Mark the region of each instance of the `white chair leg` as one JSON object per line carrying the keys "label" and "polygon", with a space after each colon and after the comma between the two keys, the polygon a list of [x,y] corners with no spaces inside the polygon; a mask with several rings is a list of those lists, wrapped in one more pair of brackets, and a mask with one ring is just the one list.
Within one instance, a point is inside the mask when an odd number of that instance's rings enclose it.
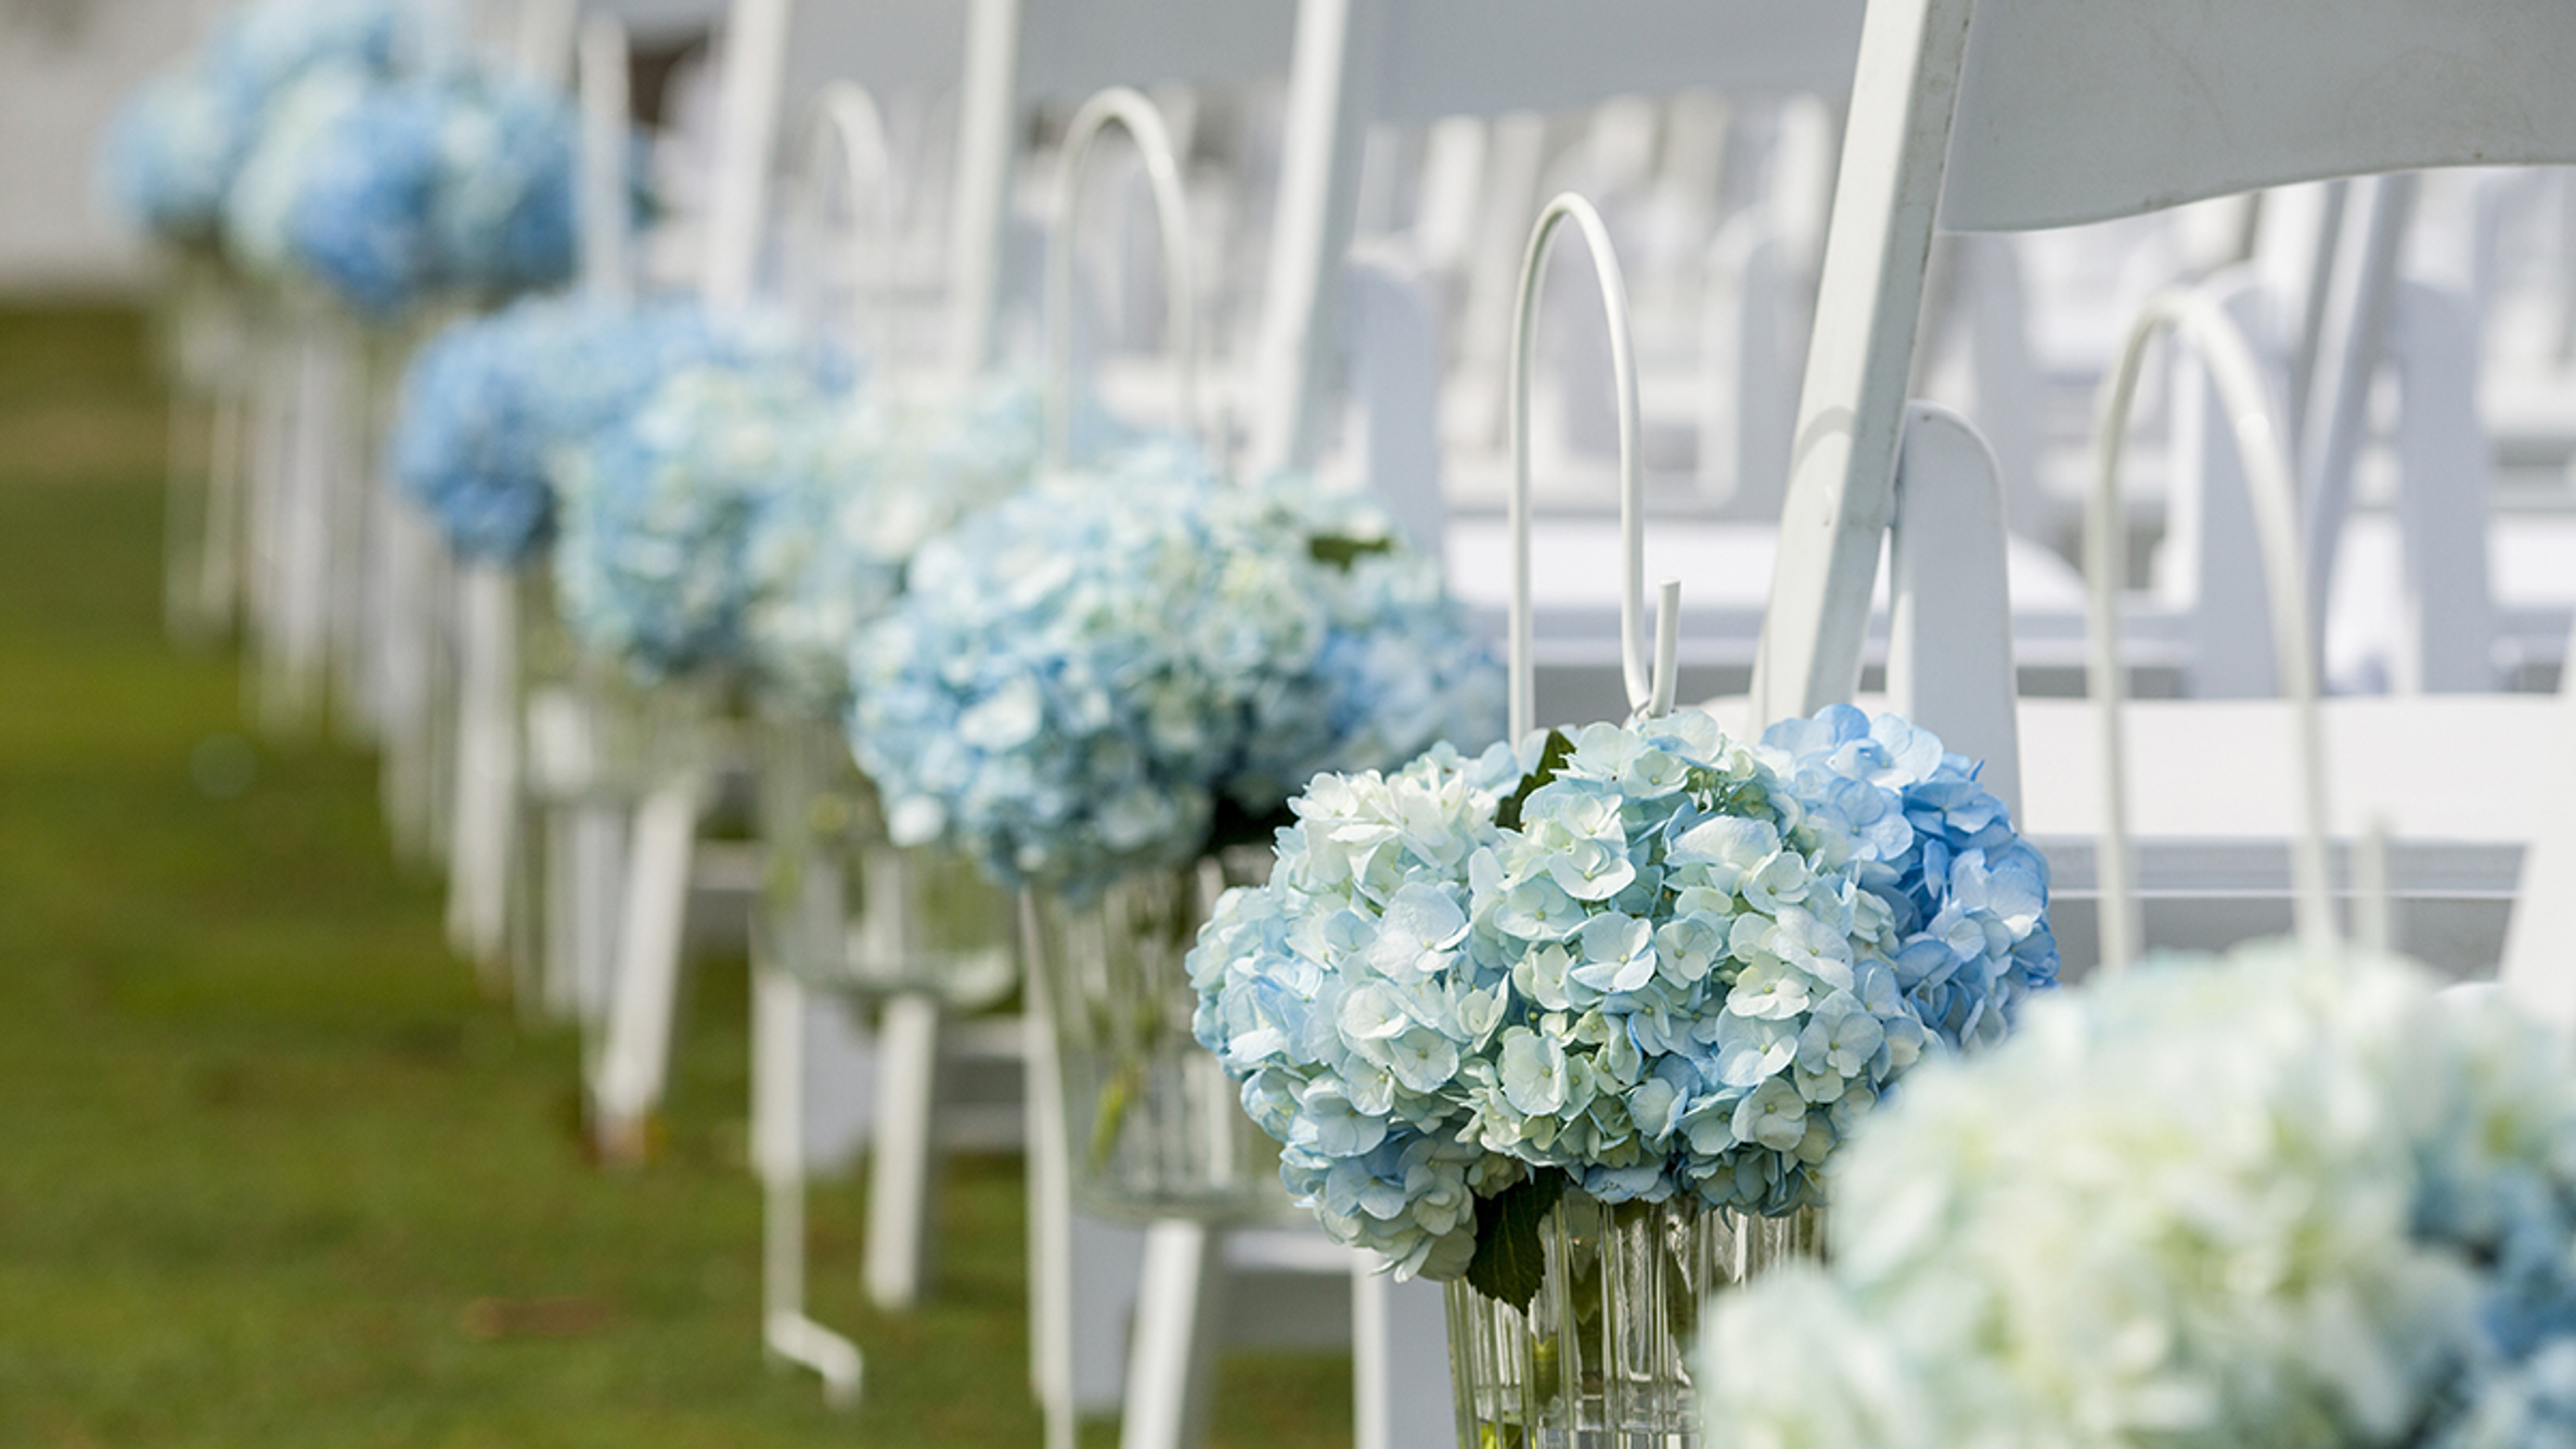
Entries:
{"label": "white chair leg", "polygon": [[883,1007],[877,1036],[875,1121],[870,1148],[869,1202],[865,1257],[866,1282],[871,1301],[881,1308],[901,1311],[919,1303],[927,1273],[931,1201],[934,1191],[934,1127],[941,1010],[935,996],[910,991],[891,998]]}
{"label": "white chair leg", "polygon": [[664,1092],[676,1006],[685,911],[701,786],[692,776],[658,786],[637,812],[628,863],[618,966],[610,996],[606,1037],[594,1089],[599,1147],[610,1160],[637,1161],[645,1154],[647,1125]]}
{"label": "white chair leg", "polygon": [[1127,1320],[1141,1276],[1144,1234],[1076,1215],[1071,1203],[1069,1146],[1065,1140],[1056,1041],[1047,1007],[1046,983],[1033,897],[1023,893],[1020,904],[1024,971],[1030,1003],[1024,1027],[1032,1388],[1043,1412],[1045,1449],[1073,1449],[1082,1416],[1116,1411],[1124,1396],[1128,1359]]}
{"label": "white chair leg", "polygon": [[2401,397],[2396,439],[2401,479],[2397,502],[2405,564],[2407,636],[2394,654],[2396,685],[2401,692],[2478,692],[2496,688],[2494,606],[2487,559],[2491,445],[2477,414],[2478,322],[2465,295],[2418,283],[2406,283],[2396,293],[2392,333]]}
{"label": "white chair leg", "polygon": [[243,583],[242,627],[245,699],[256,708],[270,657],[275,651],[278,598],[278,524],[285,488],[291,413],[290,345],[282,327],[261,326],[248,353],[245,392]]}
{"label": "white chair leg", "polygon": [[[200,395],[193,387],[177,385],[169,404],[165,490],[163,577],[164,628],[175,644],[194,647],[221,635],[221,617],[208,598],[207,579],[212,569],[215,480],[220,471],[224,408],[221,395]],[[201,418],[209,441],[201,462],[194,445]]]}
{"label": "white chair leg", "polygon": [[[2166,549],[2176,591],[2194,601],[2188,691],[2195,698],[2271,698],[2279,693],[2259,548],[2245,470],[2223,407],[2196,352],[2179,348],[2173,367],[2172,450],[2174,472]],[[2250,337],[2261,338],[2265,297],[2251,268],[2217,275],[2204,284]]]}
{"label": "white chair leg", "polygon": [[459,708],[454,816],[450,847],[446,928],[449,942],[490,980],[505,950],[512,839],[518,788],[517,579],[510,571],[484,565],[465,568],[459,578]]}
{"label": "white chair leg", "polygon": [[1070,1222],[1070,1401],[1072,1413],[1084,1417],[1115,1414],[1124,1402],[1130,1359],[1129,1331],[1143,1273],[1146,1233],[1077,1214]]}
{"label": "white chair leg", "polygon": [[763,1349],[776,1361],[810,1368],[823,1379],[826,1402],[837,1408],[856,1407],[860,1394],[864,1359],[854,1343],[809,1318],[805,1311],[806,1242],[803,1125],[805,994],[801,983],[781,971],[757,970],[753,980],[753,1150],[764,1188]]}
{"label": "white chair leg", "polygon": [[630,820],[626,812],[610,804],[583,803],[570,810],[575,854],[570,892],[574,918],[573,974],[569,987],[574,1017],[595,1026],[604,1025],[614,989],[624,915],[622,903]]}
{"label": "white chair leg", "polygon": [[435,644],[436,625],[431,615],[433,559],[440,545],[430,524],[410,508],[397,504],[387,509],[382,588],[384,645],[378,663],[378,693],[385,722],[381,796],[395,850],[407,863],[421,862],[429,855],[434,734],[430,652]]}
{"label": "white chair leg", "polygon": [[538,990],[546,1016],[557,1021],[578,1019],[582,929],[578,911],[578,870],[581,853],[580,815],[576,807],[554,802],[542,809],[543,891],[542,962]]}
{"label": "white chair leg", "polygon": [[1774,223],[1767,211],[1748,211],[1721,227],[1706,256],[1707,288],[1700,328],[1708,371],[1701,391],[1699,485],[1707,498],[1724,502],[1731,517],[1775,517],[1787,472],[1796,373],[1784,318],[1788,277]]}
{"label": "white chair leg", "polygon": [[1027,1177],[1031,1384],[1042,1413],[1045,1449],[1075,1449],[1077,1427],[1074,1312],[1075,1231],[1070,1199],[1068,1147],[1064,1139],[1057,1048],[1048,1008],[1035,897],[1023,890],[1019,903],[1024,968],[1031,1008],[1026,1015]]}
{"label": "white chair leg", "polygon": [[331,378],[325,457],[329,510],[326,540],[330,569],[325,607],[328,630],[327,647],[335,726],[343,738],[371,746],[378,737],[380,724],[372,696],[369,663],[373,643],[369,627],[371,576],[369,545],[383,491],[373,462],[377,444],[372,412],[370,355],[364,341],[346,321],[335,318],[323,331],[324,364]]}
{"label": "white chair leg", "polygon": [[1211,1393],[1224,1285],[1224,1230],[1185,1220],[1163,1220],[1147,1229],[1144,1270],[1139,1293],[1121,1438],[1122,1449],[1191,1449],[1203,1440]]}
{"label": "white chair leg", "polygon": [[295,731],[310,727],[319,715],[331,630],[331,437],[337,400],[327,350],[312,323],[300,324],[292,346],[281,495],[272,515],[276,604],[262,669],[259,717],[272,730]]}
{"label": "white chair leg", "polygon": [[227,379],[205,400],[206,450],[201,494],[195,511],[193,532],[184,540],[188,551],[176,560],[173,584],[179,590],[176,622],[187,640],[195,642],[230,636],[239,624],[239,576],[243,462],[248,404],[242,386]]}
{"label": "white chair leg", "polygon": [[1364,1255],[1353,1266],[1354,1449],[1429,1449],[1455,1442],[1452,1396],[1437,1391],[1449,1384],[1446,1293],[1442,1284],[1420,1279],[1399,1283]]}

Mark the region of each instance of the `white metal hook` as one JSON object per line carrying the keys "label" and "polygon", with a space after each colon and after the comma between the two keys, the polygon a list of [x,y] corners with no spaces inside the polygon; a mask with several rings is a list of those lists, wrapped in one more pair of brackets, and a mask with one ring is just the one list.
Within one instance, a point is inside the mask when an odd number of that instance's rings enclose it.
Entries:
{"label": "white metal hook", "polygon": [[[818,95],[808,127],[800,182],[801,219],[811,238],[826,236],[827,163],[836,149],[843,163],[844,184],[855,219],[847,239],[852,285],[852,337],[866,336],[874,320],[880,361],[892,344],[891,330],[869,306],[871,272],[888,264],[895,252],[894,166],[881,110],[865,87],[843,78],[827,84]],[[874,231],[854,224],[860,209],[866,209]]]}
{"label": "white metal hook", "polygon": [[2310,650],[2307,603],[2301,573],[2294,470],[2251,346],[2231,317],[2203,290],[2177,288],[2151,298],[2125,342],[2118,371],[2105,383],[2097,418],[2095,476],[2085,519],[2089,682],[2095,700],[2105,793],[2104,833],[2099,850],[2101,961],[2106,972],[2122,970],[2141,949],[2127,803],[2118,609],[2124,569],[2119,506],[2119,474],[2129,416],[2148,346],[2168,328],[2200,354],[2226,411],[2245,468],[2272,621],[2276,662],[2291,709],[2298,774],[2299,817],[2292,858],[2295,928],[2303,947],[2328,948],[2337,940],[2329,894],[2325,765],[2315,660]]}
{"label": "white metal hook", "polygon": [[1197,393],[1196,293],[1190,255],[1190,231],[1185,193],[1169,128],[1159,108],[1141,92],[1129,87],[1112,87],[1091,96],[1073,116],[1064,140],[1052,216],[1044,318],[1049,340],[1049,369],[1045,393],[1048,464],[1056,470],[1070,465],[1073,403],[1072,244],[1075,215],[1094,140],[1113,121],[1127,130],[1141,155],[1157,215],[1163,257],[1168,317],[1166,343],[1174,358],[1179,410],[1184,430],[1197,431],[1200,424]]}
{"label": "white metal hook", "polygon": [[1511,443],[1513,462],[1508,520],[1512,551],[1509,714],[1510,737],[1518,741],[1535,726],[1530,589],[1530,528],[1529,397],[1535,313],[1546,258],[1557,227],[1570,218],[1585,235],[1605,308],[1617,396],[1622,550],[1621,635],[1623,678],[1631,710],[1650,717],[1668,713],[1673,705],[1680,582],[1668,578],[1659,584],[1652,662],[1649,667],[1643,617],[1643,481],[1638,449],[1639,409],[1627,296],[1622,272],[1598,209],[1580,195],[1565,192],[1550,200],[1539,214],[1527,243],[1514,313],[1511,364]]}
{"label": "white metal hook", "polygon": [[631,137],[628,34],[621,20],[603,10],[585,18],[580,27],[575,59],[581,129],[577,225],[581,267],[586,290],[596,299],[620,307],[631,301],[633,291],[630,258],[631,222],[628,183]]}

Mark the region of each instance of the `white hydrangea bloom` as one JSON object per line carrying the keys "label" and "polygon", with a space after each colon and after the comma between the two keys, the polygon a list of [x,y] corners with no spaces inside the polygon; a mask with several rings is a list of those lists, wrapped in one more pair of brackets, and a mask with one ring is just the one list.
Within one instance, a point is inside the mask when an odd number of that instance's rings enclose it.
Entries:
{"label": "white hydrangea bloom", "polygon": [[2384,961],[2269,948],[2233,960],[2156,963],[2089,993],[2035,1005],[2015,1039],[1991,1054],[1920,1074],[1853,1147],[1836,1182],[1829,1268],[1792,1269],[1718,1305],[1703,1384],[1713,1441],[1733,1445],[2041,1444],[2136,1445],[2549,1443],[2576,1427],[2576,1081],[2565,1045],[2494,1000],[2442,1001],[2410,969]]}

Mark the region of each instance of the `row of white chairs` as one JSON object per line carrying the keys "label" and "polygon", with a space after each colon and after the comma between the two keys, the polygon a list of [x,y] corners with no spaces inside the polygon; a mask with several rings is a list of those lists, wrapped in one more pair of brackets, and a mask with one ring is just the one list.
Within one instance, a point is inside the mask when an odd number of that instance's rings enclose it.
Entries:
{"label": "row of white chairs", "polygon": [[[1363,402],[1359,472],[1422,532],[1443,538],[1458,584],[1499,618],[1504,537],[1457,437],[1490,442],[1500,369],[1493,256],[1519,250],[1493,211],[1540,195],[1522,113],[1667,91],[1806,95],[1781,134],[1845,112],[1829,231],[1792,158],[1757,218],[1724,240],[1739,291],[1770,270],[1759,305],[1733,313],[1732,517],[1657,523],[1646,542],[1656,570],[1683,578],[1685,658],[1753,676],[1748,725],[1850,694],[1866,657],[1884,657],[1890,700],[1975,755],[2059,867],[2061,939],[2082,947],[2084,913],[2106,890],[2090,850],[2103,759],[2076,705],[2015,697],[2018,670],[2081,663],[2082,578],[2028,529],[2064,526],[2038,482],[2065,370],[2035,347],[2018,252],[1982,234],[2136,215],[2191,199],[2427,165],[2576,162],[2576,114],[2547,85],[2576,47],[2568,22],[2494,0],[2428,18],[2400,0],[2273,0],[2228,11],[2150,0],[2114,16],[2055,0],[1891,0],[1800,8],[1626,0],[1609,10],[1417,0],[1172,5],[1143,0],[979,0],[971,7],[738,0],[726,19],[719,110],[699,254],[710,299],[739,305],[755,290],[782,118],[797,113],[804,66],[891,90],[954,87],[954,162],[916,167],[947,190],[946,365],[989,365],[1004,335],[1019,147],[1031,111],[1107,84],[1286,84],[1260,327],[1237,402],[1258,462],[1326,463],[1347,397]],[[2506,590],[2521,546],[2547,571],[2550,519],[2488,524],[2485,475],[2496,450],[2473,395],[2492,290],[2410,281],[2399,257],[2411,182],[2351,187],[2332,227],[2274,225],[2317,194],[2269,190],[2260,228],[2147,273],[2268,251],[2201,284],[2270,359],[2279,425],[2309,481],[2308,610],[2399,571],[2406,601],[2374,647],[2384,674],[2412,689],[2491,689],[2503,664],[2560,658],[2565,603]],[[2459,964],[2494,961],[2522,852],[2550,820],[2513,767],[2552,738],[2555,704],[2473,697],[2330,701],[2325,730],[2345,839],[2385,822],[2398,897]],[[2217,944],[2284,918],[2294,769],[2279,704],[2148,701],[2132,707],[2149,940]],[[2165,602],[2134,600],[2131,663],[2166,664],[2204,695],[2266,694],[2275,675],[2244,463],[2194,353],[2173,377],[2167,480],[2177,584]],[[1225,1265],[1348,1264],[1281,1238],[1185,1229],[1156,1235],[1125,1398],[1131,1444],[1181,1443],[1199,1415]],[[650,1110],[690,871],[694,803],[675,794],[628,825],[618,990],[644,1024],[599,1054],[611,1111]],[[1041,1256],[1037,1384],[1056,1436],[1113,1394],[1118,1291],[1099,1282],[1139,1256],[1132,1239],[1073,1224],[1059,1195],[1035,1204],[1058,1237]],[[1543,718],[1597,712],[1616,696],[1619,539],[1604,520],[1551,523],[1540,543],[1559,588],[1539,620]],[[1461,229],[1425,196],[1414,211],[1449,279],[1361,234],[1374,126],[1448,126],[1479,123],[1503,200]],[[1428,1443],[1447,1419],[1446,1397],[1397,1387],[1436,1370],[1437,1302],[1357,1276],[1362,1442]],[[1959,286],[1939,311],[1964,335],[1976,422],[1908,406],[1937,229]],[[2347,519],[2372,376],[2386,362],[2398,375],[2396,526]],[[813,1085],[847,1091],[848,1041],[763,1010],[764,1123],[810,1092],[775,1088],[792,1042]],[[799,1186],[810,1133],[763,1126],[772,1185]],[[1789,399],[1754,357],[1804,359],[1805,387],[1786,428],[1754,416]],[[917,1029],[892,1099],[921,1114],[931,1058]],[[1597,369],[1568,368],[1560,404],[1575,435]],[[2529,911],[2515,916],[2522,980],[2542,975]],[[2372,767],[2385,759],[2445,761],[2439,781]],[[850,27],[848,46],[805,43],[813,23]],[[1437,297],[1475,306],[1442,327]],[[1777,530],[1758,501],[1786,492]],[[1898,530],[1882,582],[1880,537]]]}

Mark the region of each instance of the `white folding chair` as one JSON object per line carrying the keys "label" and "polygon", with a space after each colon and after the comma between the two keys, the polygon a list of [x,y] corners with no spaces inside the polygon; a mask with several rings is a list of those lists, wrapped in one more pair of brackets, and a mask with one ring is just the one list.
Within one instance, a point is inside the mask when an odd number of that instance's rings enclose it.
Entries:
{"label": "white folding chair", "polygon": [[[1495,7],[1447,0],[1314,0],[1301,11],[1298,66],[1292,88],[1259,368],[1263,384],[1254,442],[1257,459],[1311,465],[1326,445],[1341,369],[1343,263],[1354,229],[1367,136],[1374,125],[1580,105],[1608,96],[1710,86],[1741,94],[1841,94],[1858,44],[1858,7],[1841,3],[1788,8],[1633,0],[1607,12],[1536,4]],[[1551,519],[1551,548],[1570,563],[1540,581],[1536,642],[1542,717],[1586,717],[1616,707],[1616,606],[1600,589],[1620,545],[1606,519]],[[1741,677],[1751,666],[1776,536],[1769,524],[1692,519],[1659,526],[1647,540],[1653,570],[1707,581],[1684,599],[1683,665],[1701,679]],[[1450,575],[1497,627],[1507,531],[1498,517],[1446,517],[1437,506],[1437,478],[1371,478],[1380,494],[1399,501],[1429,493],[1407,516],[1444,517]],[[2035,543],[2010,541],[2016,601],[2076,618],[2082,593],[2073,572]],[[1750,497],[1769,496],[1770,483],[1747,478],[1736,485]]]}
{"label": "white folding chair", "polygon": [[2093,220],[2296,180],[2476,161],[2538,164],[2576,157],[2576,101],[2554,79],[2576,46],[2576,16],[2514,0],[2479,0],[2434,11],[2399,0],[2310,1],[2212,9],[2175,0],[2143,0],[2116,15],[2058,0],[1871,0],[1826,262],[1823,304],[1804,391],[1787,520],[1795,545],[1776,580],[1756,693],[1768,715],[1791,713],[1849,692],[1858,675],[1866,589],[1891,504],[1890,479],[1921,295],[1924,257],[1937,220],[1956,230],[2018,230]]}
{"label": "white folding chair", "polygon": [[1013,198],[1024,117],[1038,103],[1082,97],[1110,85],[1235,84],[1284,74],[1290,50],[1291,0],[970,0],[962,96],[952,247],[952,362],[965,374],[981,372],[1000,360]]}
{"label": "white folding chair", "polygon": [[[1846,695],[1858,681],[1870,579],[1894,502],[1894,465],[1928,247],[1936,221],[1959,230],[2018,230],[2134,213],[2208,196],[2323,177],[2481,161],[2536,164],[2576,159],[2576,100],[2558,80],[2576,54],[2576,13],[2512,0],[2482,0],[2430,9],[2396,0],[2304,0],[2215,8],[2177,0],[2139,0],[2115,13],[2056,0],[1872,0],[1826,260],[1820,317],[1804,389],[1781,559],[1756,671],[1756,717],[1781,718]],[[2022,729],[2034,781],[2042,778],[2045,709],[2024,708]],[[2137,717],[2141,755],[2154,755],[2154,713]],[[2032,790],[2033,826],[2055,796]],[[2162,776],[2148,798],[2171,797]]]}
{"label": "white folding chair", "polygon": [[[1232,0],[1220,6],[1160,0],[984,0],[968,10],[904,0],[868,8],[864,26],[848,13],[822,17],[832,29],[866,41],[818,68],[808,42],[817,10],[792,11],[787,0],[736,0],[727,29],[712,203],[706,229],[704,293],[719,308],[746,305],[758,280],[781,98],[808,77],[834,70],[877,89],[954,75],[963,56],[952,310],[962,372],[990,365],[998,340],[1010,198],[1024,120],[1031,106],[1117,81],[1216,80],[1278,72],[1287,60],[1288,0]],[[593,1076],[605,1141],[633,1143],[659,1095],[667,1068],[682,922],[702,782],[676,780],[635,812],[606,1043]],[[1078,1335],[1062,1324],[1059,1286],[1074,1259],[1116,1261],[1135,1251],[1117,1236],[1069,1224],[1070,1239],[1051,1239],[1044,1173],[1033,1173],[1035,1344],[1041,1399],[1070,1413],[1076,1399],[1115,1400],[1119,1353],[1104,1331]],[[806,1139],[783,1104],[800,1093],[829,1044],[801,1025],[803,998],[790,982],[765,984],[755,1026],[765,1050],[763,1155],[781,1205],[802,1178],[784,1167]],[[908,1299],[926,1239],[919,1192],[886,1190],[871,1213],[871,1286],[881,1299]],[[773,1352],[820,1367],[837,1397],[855,1391],[856,1356],[799,1314],[793,1293],[778,1292]],[[926,1112],[938,1035],[908,1014],[891,1053],[878,1053],[881,1098]],[[771,1232],[773,1287],[796,1275],[796,1214],[782,1207]],[[880,1134],[910,1149],[888,1189],[925,1182],[926,1131]]]}

